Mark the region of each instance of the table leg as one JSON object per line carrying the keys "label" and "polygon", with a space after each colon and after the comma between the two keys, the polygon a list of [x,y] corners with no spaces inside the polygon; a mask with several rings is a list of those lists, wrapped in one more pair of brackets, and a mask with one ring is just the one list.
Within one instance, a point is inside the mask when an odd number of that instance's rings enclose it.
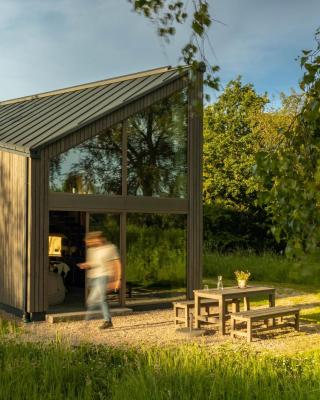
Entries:
{"label": "table leg", "polygon": [[198,329],[200,328],[200,322],[198,316],[199,318],[200,312],[200,299],[198,295],[199,294],[195,294],[195,313],[194,311],[195,328]]}
{"label": "table leg", "polygon": [[249,297],[245,296],[243,299],[244,303],[244,311],[249,311],[250,309],[250,301]]}
{"label": "table leg", "polygon": [[231,318],[231,338],[234,338],[235,336],[236,324],[236,320],[233,318]]}
{"label": "table leg", "polygon": [[219,302],[219,326],[221,335],[225,335],[226,328],[225,324],[226,320],[225,313],[226,315],[226,304],[224,299],[220,297]]}

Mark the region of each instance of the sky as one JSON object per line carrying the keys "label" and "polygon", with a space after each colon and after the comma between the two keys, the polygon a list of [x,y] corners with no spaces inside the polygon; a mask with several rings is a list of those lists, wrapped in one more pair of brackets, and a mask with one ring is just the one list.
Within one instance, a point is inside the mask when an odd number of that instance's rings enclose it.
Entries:
{"label": "sky", "polygon": [[[56,89],[167,65],[178,65],[180,48],[188,41],[190,30],[189,26],[180,27],[171,44],[166,45],[158,38],[153,24],[133,12],[128,0],[0,0],[0,100],[8,99]],[[215,19],[222,22],[213,22],[209,35],[213,50],[207,45],[207,57],[212,64],[218,64],[221,68],[219,75],[223,85],[240,74],[244,81],[253,83],[259,93],[268,92],[276,104],[280,92],[290,93],[290,88],[297,88],[302,72],[296,59],[302,50],[314,47],[314,32],[320,24],[320,0],[210,0],[211,12]]]}

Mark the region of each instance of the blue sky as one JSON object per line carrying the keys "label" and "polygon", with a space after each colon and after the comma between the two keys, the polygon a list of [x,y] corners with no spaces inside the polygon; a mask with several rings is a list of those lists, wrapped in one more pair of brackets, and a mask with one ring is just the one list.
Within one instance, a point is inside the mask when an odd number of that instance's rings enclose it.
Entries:
{"label": "blue sky", "polygon": [[[177,65],[180,47],[188,40],[189,31],[187,27],[179,29],[177,36],[169,46],[164,46],[156,35],[154,26],[142,17],[133,13],[127,0],[0,0],[0,99],[2,100],[97,80],[165,65]],[[267,92],[277,97],[281,91],[289,92],[291,87],[296,87],[301,74],[298,63],[295,59],[303,49],[314,46],[313,35],[320,22],[320,0],[211,0],[212,15],[225,24],[214,23],[209,34],[214,50],[214,54],[208,49],[208,57],[212,63],[217,64],[222,68],[219,74],[223,83],[241,74],[245,82],[252,82],[259,92]]]}

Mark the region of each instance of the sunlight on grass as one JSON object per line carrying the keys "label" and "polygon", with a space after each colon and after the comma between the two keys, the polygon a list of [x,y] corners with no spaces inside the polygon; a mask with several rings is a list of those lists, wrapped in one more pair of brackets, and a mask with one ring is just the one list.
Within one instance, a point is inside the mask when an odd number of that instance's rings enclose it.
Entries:
{"label": "sunlight on grass", "polygon": [[316,351],[295,355],[285,355],[265,354],[255,351],[245,344],[240,344],[236,347],[226,345],[211,349],[198,345],[187,345],[176,348],[168,347],[137,350],[108,348],[104,346],[82,346],[74,347],[61,343],[54,343],[50,345],[7,343],[0,343],[0,399],[14,398],[35,399],[119,399],[123,400],[164,399],[190,400],[199,399],[257,399],[265,400],[318,399],[320,388],[319,378],[320,374],[320,352]]}
{"label": "sunlight on grass", "polygon": [[15,334],[19,333],[21,329],[20,328],[15,322],[5,320],[1,318],[0,319],[0,335]]}
{"label": "sunlight on grass", "polygon": [[301,314],[301,318],[302,320],[318,324],[320,324],[320,307],[314,307],[316,308],[304,309],[302,310]]}

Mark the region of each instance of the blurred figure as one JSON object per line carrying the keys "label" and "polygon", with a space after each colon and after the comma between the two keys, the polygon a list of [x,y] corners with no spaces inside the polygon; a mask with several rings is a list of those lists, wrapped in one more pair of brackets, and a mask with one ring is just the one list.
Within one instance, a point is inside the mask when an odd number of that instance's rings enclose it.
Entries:
{"label": "blurred figure", "polygon": [[90,318],[89,312],[94,310],[97,304],[100,305],[103,315],[104,321],[100,329],[105,329],[113,327],[111,316],[106,296],[107,294],[107,290],[117,290],[120,288],[121,274],[121,264],[118,251],[115,245],[108,242],[100,231],[88,233],[85,238],[85,242],[87,247],[87,251],[86,262],[77,265],[82,269],[87,269],[87,281],[89,290],[89,294],[87,300],[87,312],[86,321]]}

